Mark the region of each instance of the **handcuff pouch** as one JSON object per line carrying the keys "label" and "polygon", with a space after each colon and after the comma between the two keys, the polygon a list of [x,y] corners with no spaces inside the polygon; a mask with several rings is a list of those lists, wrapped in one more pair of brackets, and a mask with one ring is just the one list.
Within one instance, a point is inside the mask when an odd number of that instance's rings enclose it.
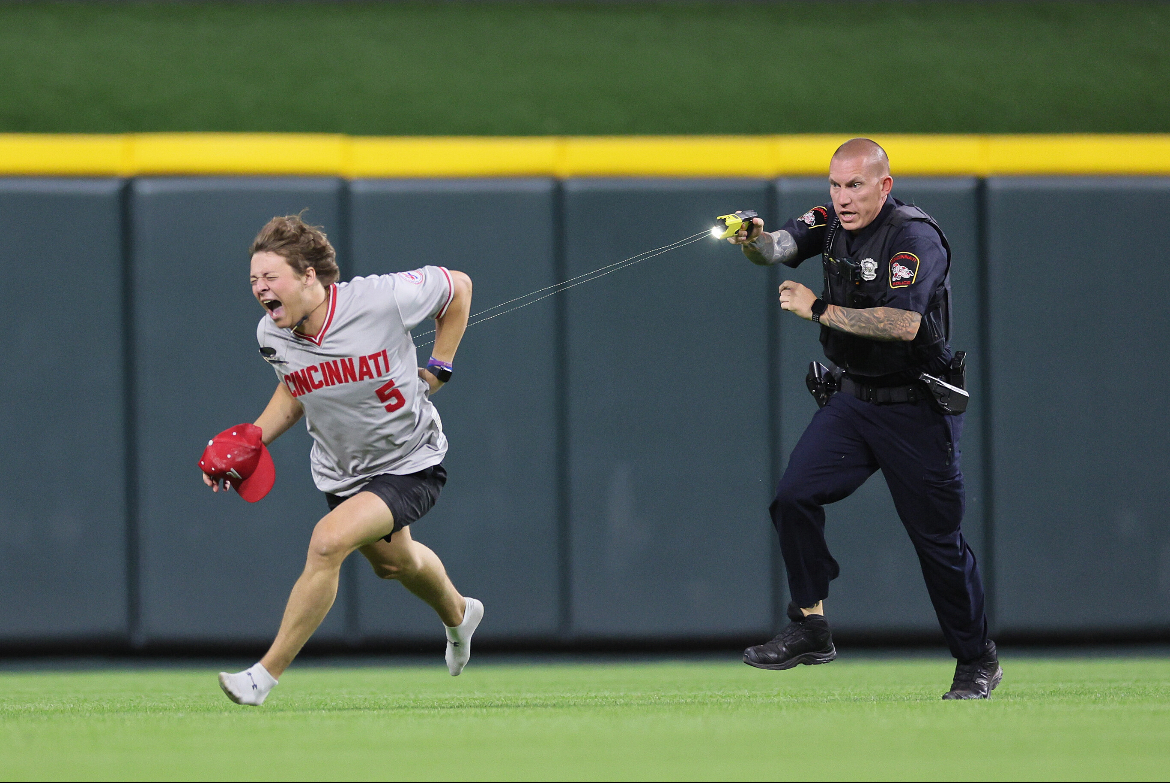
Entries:
{"label": "handcuff pouch", "polygon": [[818,406],[822,408],[826,405],[833,394],[840,390],[840,373],[831,370],[817,361],[810,362],[809,371],[806,377],[806,385],[812,395],[817,402]]}

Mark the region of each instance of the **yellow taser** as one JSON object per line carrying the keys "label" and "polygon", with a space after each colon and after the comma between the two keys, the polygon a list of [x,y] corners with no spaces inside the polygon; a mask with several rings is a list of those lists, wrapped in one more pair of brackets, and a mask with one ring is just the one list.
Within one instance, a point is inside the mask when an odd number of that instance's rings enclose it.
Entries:
{"label": "yellow taser", "polygon": [[711,236],[717,239],[726,239],[733,236],[746,224],[750,224],[752,219],[758,217],[758,212],[751,210],[744,210],[716,217],[716,226],[711,229]]}

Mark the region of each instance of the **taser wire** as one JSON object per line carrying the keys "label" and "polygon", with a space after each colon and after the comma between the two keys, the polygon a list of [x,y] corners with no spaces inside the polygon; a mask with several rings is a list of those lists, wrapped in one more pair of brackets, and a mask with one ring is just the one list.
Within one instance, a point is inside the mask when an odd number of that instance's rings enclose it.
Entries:
{"label": "taser wire", "polygon": [[[702,240],[710,236],[709,231],[703,231],[691,236],[663,246],[643,252],[622,260],[512,299],[486,309],[469,317],[468,327],[490,320],[538,302],[582,284],[595,280],[622,269]],[[489,316],[483,317],[489,312],[543,293],[544,295]],[[433,329],[415,336],[420,338],[433,334],[437,331]],[[415,346],[424,348],[434,343],[433,339],[426,343]]]}

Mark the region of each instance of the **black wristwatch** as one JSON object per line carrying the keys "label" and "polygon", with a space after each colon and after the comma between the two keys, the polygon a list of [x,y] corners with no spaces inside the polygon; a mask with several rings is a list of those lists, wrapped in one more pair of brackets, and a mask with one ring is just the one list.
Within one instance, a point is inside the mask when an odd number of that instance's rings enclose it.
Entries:
{"label": "black wristwatch", "polygon": [[827,311],[828,304],[820,298],[817,298],[811,306],[812,318],[811,320],[819,324],[821,316]]}

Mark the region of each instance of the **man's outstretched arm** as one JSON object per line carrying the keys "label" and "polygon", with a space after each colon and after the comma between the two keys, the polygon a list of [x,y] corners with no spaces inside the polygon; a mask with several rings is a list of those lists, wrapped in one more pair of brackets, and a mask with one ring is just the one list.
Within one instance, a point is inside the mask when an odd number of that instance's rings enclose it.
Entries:
{"label": "man's outstretched arm", "polygon": [[775,232],[763,232],[764,221],[759,218],[753,218],[750,230],[746,227],[742,228],[727,241],[740,245],[746,257],[756,265],[769,266],[779,263],[788,263],[797,259],[798,250],[797,243],[790,233],[782,229]]}

